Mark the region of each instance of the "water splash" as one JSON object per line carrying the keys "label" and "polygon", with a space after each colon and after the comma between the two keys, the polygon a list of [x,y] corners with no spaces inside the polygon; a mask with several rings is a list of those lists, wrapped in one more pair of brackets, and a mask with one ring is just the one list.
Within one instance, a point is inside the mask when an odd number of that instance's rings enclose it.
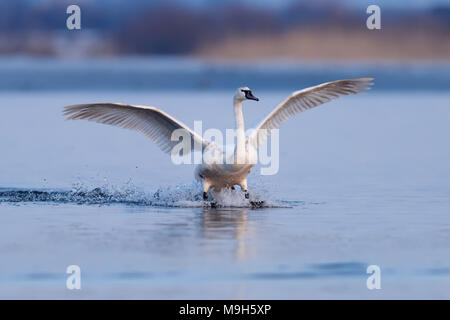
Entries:
{"label": "water splash", "polygon": [[[70,190],[40,189],[14,189],[0,188],[0,203],[51,203],[62,204],[67,203],[85,205],[111,205],[116,204],[146,206],[163,207],[204,207],[205,203],[202,197],[202,188],[200,184],[196,182],[166,187],[160,187],[154,192],[147,192],[137,187],[130,182],[127,183],[122,186],[117,186],[106,183],[100,187],[92,187],[78,181]],[[211,191],[211,194],[217,207],[252,207],[250,201],[244,198],[243,193],[239,190],[224,189],[218,192]],[[254,192],[251,196],[251,201],[259,201],[264,200],[262,207],[290,207],[291,205],[285,201],[281,202],[267,199],[257,192]]]}

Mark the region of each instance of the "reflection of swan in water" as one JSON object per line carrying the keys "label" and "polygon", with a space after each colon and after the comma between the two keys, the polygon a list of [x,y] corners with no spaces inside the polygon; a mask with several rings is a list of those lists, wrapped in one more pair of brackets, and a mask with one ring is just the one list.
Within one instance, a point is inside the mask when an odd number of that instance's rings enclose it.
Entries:
{"label": "reflection of swan in water", "polygon": [[247,241],[249,233],[251,230],[248,220],[248,213],[246,209],[236,210],[224,210],[204,208],[203,210],[202,223],[201,227],[205,238],[212,240],[212,239],[223,238],[232,238],[236,240],[235,256],[236,260],[243,260],[247,258],[249,254],[248,250]]}

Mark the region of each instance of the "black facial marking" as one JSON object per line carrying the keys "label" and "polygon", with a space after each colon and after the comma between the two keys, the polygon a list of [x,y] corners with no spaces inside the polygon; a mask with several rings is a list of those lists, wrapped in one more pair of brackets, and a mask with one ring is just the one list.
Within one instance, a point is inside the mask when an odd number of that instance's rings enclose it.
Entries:
{"label": "black facial marking", "polygon": [[248,97],[252,95],[252,94],[251,90],[249,90],[241,89],[241,90],[245,95],[246,98],[250,98]]}
{"label": "black facial marking", "polygon": [[246,99],[259,101],[259,99],[253,96],[252,92],[251,90],[241,89],[241,92],[245,93],[245,95]]}

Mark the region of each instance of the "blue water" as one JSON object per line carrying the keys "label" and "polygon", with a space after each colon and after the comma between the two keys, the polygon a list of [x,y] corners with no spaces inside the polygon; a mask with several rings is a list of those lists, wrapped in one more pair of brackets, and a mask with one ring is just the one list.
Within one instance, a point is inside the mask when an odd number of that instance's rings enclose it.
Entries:
{"label": "blue water", "polygon": [[45,90],[50,91],[81,90],[95,91],[100,90],[108,91],[125,90],[140,91],[229,90],[245,85],[251,86],[254,90],[277,91],[283,90],[292,91],[329,81],[340,79],[362,77],[369,75],[377,79],[377,89],[385,91],[410,90],[447,91],[450,83],[450,62],[405,62],[401,63],[379,62],[375,63],[311,62],[295,62],[287,60],[273,62],[224,62],[172,57],[156,57],[152,59],[140,58],[120,58],[67,60],[63,59],[59,60],[44,58],[9,57],[0,59],[0,91],[26,91]]}
{"label": "blue water", "polygon": [[[200,186],[193,181],[193,165],[176,166],[145,137],[137,133],[83,121],[64,122],[61,112],[64,105],[96,101],[114,101],[158,106],[192,127],[194,120],[203,120],[203,128],[229,128],[234,124],[231,98],[234,90],[227,87],[189,90],[149,88],[104,89],[111,81],[107,76],[104,83],[92,88],[62,86],[55,78],[70,82],[69,75],[59,74],[58,68],[35,66],[54,76],[33,84],[33,90],[8,87],[4,73],[0,74],[0,169],[0,298],[235,298],[239,299],[278,298],[365,298],[450,298],[450,150],[448,146],[450,111],[450,94],[447,82],[440,82],[437,90],[416,90],[375,88],[367,94],[343,98],[304,113],[284,124],[280,131],[280,171],[274,176],[261,176],[257,166],[249,177],[249,188],[253,196],[266,201],[264,208],[252,209],[237,189],[218,195],[223,206],[215,209],[202,206]],[[289,94],[295,83],[286,88],[270,89],[261,80],[254,85],[247,83],[261,100],[244,106],[247,127],[256,122]],[[66,267],[75,264],[82,269],[82,287],[80,291],[66,289]],[[366,267],[375,264],[381,268],[381,290],[368,290]],[[316,83],[301,77],[297,89]],[[355,73],[368,76],[367,70],[354,67]],[[341,78],[335,69],[325,78]],[[21,84],[31,80],[17,72]],[[162,65],[161,69],[167,73],[171,66]],[[431,67],[424,74],[434,74]],[[220,73],[214,79],[222,82]]]}

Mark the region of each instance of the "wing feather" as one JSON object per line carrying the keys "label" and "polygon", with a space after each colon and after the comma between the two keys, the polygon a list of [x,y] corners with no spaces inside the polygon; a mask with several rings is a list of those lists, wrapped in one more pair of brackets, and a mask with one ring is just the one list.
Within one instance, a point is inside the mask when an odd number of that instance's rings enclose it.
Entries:
{"label": "wing feather", "polygon": [[172,132],[177,129],[185,129],[191,138],[191,151],[197,145],[201,145],[203,149],[210,144],[188,127],[157,108],[146,106],[136,106],[117,103],[93,103],[91,104],[82,104],[66,106],[63,113],[67,116],[66,120],[76,120],[83,119],[137,131],[142,133],[155,142],[164,152],[169,153],[172,149],[180,141],[171,141]]}
{"label": "wing feather", "polygon": [[305,111],[339,97],[345,95],[360,93],[369,88],[373,85],[372,78],[356,78],[354,79],[339,80],[325,83],[294,92],[277,106],[267,117],[263,119],[249,137],[247,141],[255,147],[259,147],[271,134],[271,130],[276,129],[285,121],[299,113]]}

